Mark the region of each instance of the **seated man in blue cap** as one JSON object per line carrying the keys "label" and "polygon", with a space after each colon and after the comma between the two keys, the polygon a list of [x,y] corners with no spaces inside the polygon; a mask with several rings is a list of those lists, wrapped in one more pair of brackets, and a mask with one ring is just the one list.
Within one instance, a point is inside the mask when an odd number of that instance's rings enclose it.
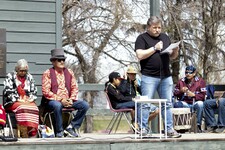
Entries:
{"label": "seated man in blue cap", "polygon": [[174,96],[177,97],[178,101],[179,102],[175,102],[174,107],[177,108],[188,108],[197,112],[197,120],[198,132],[202,132],[201,127],[202,118],[203,114],[203,101],[205,100],[206,90],[206,84],[204,80],[196,75],[196,68],[193,66],[187,66],[185,70],[185,77],[181,78],[176,85],[174,91]]}

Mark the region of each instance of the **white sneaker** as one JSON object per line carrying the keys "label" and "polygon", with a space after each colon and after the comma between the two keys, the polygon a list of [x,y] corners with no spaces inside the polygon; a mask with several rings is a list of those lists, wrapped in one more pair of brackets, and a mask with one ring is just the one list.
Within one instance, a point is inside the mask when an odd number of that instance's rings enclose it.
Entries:
{"label": "white sneaker", "polygon": [[173,130],[167,132],[167,136],[171,138],[180,138],[182,136],[179,132],[178,134],[177,131],[173,129]]}
{"label": "white sneaker", "polygon": [[151,131],[147,130],[149,129],[143,128],[142,131],[138,131],[140,132],[139,136],[143,136],[145,137],[148,136],[146,137],[152,136]]}

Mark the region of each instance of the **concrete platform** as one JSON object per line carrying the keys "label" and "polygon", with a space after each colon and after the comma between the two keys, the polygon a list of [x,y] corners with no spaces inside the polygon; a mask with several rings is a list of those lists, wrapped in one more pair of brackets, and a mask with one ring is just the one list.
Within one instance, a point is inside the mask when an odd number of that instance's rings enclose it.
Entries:
{"label": "concrete platform", "polygon": [[221,150],[225,149],[225,134],[204,133],[196,134],[182,134],[182,138],[170,138],[164,139],[166,138],[159,139],[159,134],[153,134],[154,137],[142,139],[135,139],[134,134],[109,134],[111,135],[100,133],[93,134],[83,134],[78,138],[35,138],[31,139],[25,138],[21,138],[16,142],[0,142],[0,150],[4,149],[5,150],[14,150],[18,149],[27,150],[29,149],[36,150],[50,149],[51,150],[73,150],[71,149],[82,150],[90,149],[93,150],[121,150],[119,149],[128,150],[139,150],[146,149],[171,150],[169,149],[178,150],[194,149],[203,150]]}

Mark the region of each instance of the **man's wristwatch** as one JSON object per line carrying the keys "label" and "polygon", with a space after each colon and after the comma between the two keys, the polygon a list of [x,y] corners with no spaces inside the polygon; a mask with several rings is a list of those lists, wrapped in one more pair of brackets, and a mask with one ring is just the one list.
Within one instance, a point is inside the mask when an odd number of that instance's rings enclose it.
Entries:
{"label": "man's wristwatch", "polygon": [[156,51],[157,50],[155,46],[152,48]]}

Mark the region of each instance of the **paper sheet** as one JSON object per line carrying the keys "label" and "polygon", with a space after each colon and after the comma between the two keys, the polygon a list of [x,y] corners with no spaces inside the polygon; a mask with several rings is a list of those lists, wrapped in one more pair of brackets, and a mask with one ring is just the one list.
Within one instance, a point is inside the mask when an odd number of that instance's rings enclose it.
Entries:
{"label": "paper sheet", "polygon": [[178,47],[181,41],[178,41],[178,42],[170,44],[165,50],[160,53],[162,54],[163,53],[167,53],[171,54],[174,48]]}

